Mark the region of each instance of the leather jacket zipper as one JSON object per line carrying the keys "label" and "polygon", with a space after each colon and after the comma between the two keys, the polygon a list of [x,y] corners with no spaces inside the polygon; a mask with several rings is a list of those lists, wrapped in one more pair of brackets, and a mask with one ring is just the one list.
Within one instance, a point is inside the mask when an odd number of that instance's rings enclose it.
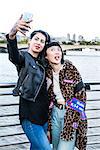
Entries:
{"label": "leather jacket zipper", "polygon": [[39,87],[37,92],[36,93],[35,97],[33,99],[34,103],[35,101],[35,100],[38,94],[43,83],[45,78],[45,71],[42,65],[41,65],[37,62],[40,67],[42,67],[42,68],[44,71],[44,73],[42,81]]}

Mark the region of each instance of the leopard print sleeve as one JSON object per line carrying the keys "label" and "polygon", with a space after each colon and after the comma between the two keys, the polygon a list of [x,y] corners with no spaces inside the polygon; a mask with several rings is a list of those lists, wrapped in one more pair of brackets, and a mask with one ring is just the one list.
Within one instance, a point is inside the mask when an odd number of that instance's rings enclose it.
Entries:
{"label": "leopard print sleeve", "polygon": [[[79,149],[80,150],[86,150],[87,136],[87,118],[84,120],[83,121],[80,117],[79,121],[79,125],[77,131],[76,138],[77,136],[76,140],[76,144]],[[84,110],[85,112],[86,104],[86,98],[87,100],[86,96],[86,92],[85,87],[80,74],[76,68],[74,66],[75,80],[76,82],[75,83],[74,94],[76,98],[83,102],[84,102],[85,105]]]}

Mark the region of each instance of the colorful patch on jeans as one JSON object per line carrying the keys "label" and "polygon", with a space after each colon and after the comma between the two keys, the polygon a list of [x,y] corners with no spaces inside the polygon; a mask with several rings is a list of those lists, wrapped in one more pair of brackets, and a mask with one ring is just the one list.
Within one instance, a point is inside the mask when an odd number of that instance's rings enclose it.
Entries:
{"label": "colorful patch on jeans", "polygon": [[73,127],[75,129],[79,128],[78,127],[78,123],[77,122],[73,122],[72,128]]}
{"label": "colorful patch on jeans", "polygon": [[53,104],[54,105],[53,101],[51,101],[49,107],[49,109],[53,108]]}
{"label": "colorful patch on jeans", "polygon": [[82,120],[86,120],[87,116],[86,118],[86,113],[84,111],[79,114],[81,114],[81,118]]}

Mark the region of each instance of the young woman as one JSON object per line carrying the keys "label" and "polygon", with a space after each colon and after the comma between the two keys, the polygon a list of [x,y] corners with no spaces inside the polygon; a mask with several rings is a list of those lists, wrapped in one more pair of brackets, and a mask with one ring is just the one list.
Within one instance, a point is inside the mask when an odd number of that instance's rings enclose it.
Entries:
{"label": "young woman", "polygon": [[12,63],[14,63],[18,70],[19,75],[19,79],[18,80],[17,85],[13,92],[14,95],[20,95],[19,110],[19,116],[22,127],[31,144],[30,149],[31,150],[51,150],[51,149],[47,136],[47,130],[48,112],[49,108],[48,97],[46,86],[45,77],[45,70],[39,58],[44,49],[46,44],[50,41],[50,36],[45,32],[41,30],[33,31],[30,36],[30,39],[28,51],[20,53],[18,50],[17,43],[16,35],[18,31],[25,35],[25,30],[28,30],[30,27],[29,23],[27,23],[21,19],[23,18],[21,17],[14,26],[7,36],[8,46],[9,58]]}
{"label": "young woman", "polygon": [[86,94],[83,82],[81,77],[78,71],[74,65],[69,61],[67,60],[64,62],[62,49],[58,42],[52,42],[47,45],[46,53],[45,51],[45,56],[48,62],[47,75],[47,85],[48,93],[50,100],[51,104],[50,108],[51,114],[49,120],[49,131],[51,128],[52,138],[53,150],[74,150],[75,146],[80,150],[86,150],[86,145],[87,139],[86,135],[87,131],[87,121],[85,113],[86,99]]}

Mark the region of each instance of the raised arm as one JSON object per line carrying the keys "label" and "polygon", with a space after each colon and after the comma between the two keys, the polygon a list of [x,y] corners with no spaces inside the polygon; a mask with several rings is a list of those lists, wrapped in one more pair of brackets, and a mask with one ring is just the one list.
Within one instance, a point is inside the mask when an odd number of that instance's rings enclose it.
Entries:
{"label": "raised arm", "polygon": [[19,53],[17,45],[17,41],[16,36],[17,32],[19,32],[23,34],[24,36],[26,32],[25,33],[25,29],[27,32],[30,27],[28,22],[27,24],[22,18],[22,15],[15,24],[9,33],[9,34],[6,35],[7,41],[8,42],[7,45],[9,56],[9,60],[16,65],[22,65],[24,61],[24,60],[23,56]]}

